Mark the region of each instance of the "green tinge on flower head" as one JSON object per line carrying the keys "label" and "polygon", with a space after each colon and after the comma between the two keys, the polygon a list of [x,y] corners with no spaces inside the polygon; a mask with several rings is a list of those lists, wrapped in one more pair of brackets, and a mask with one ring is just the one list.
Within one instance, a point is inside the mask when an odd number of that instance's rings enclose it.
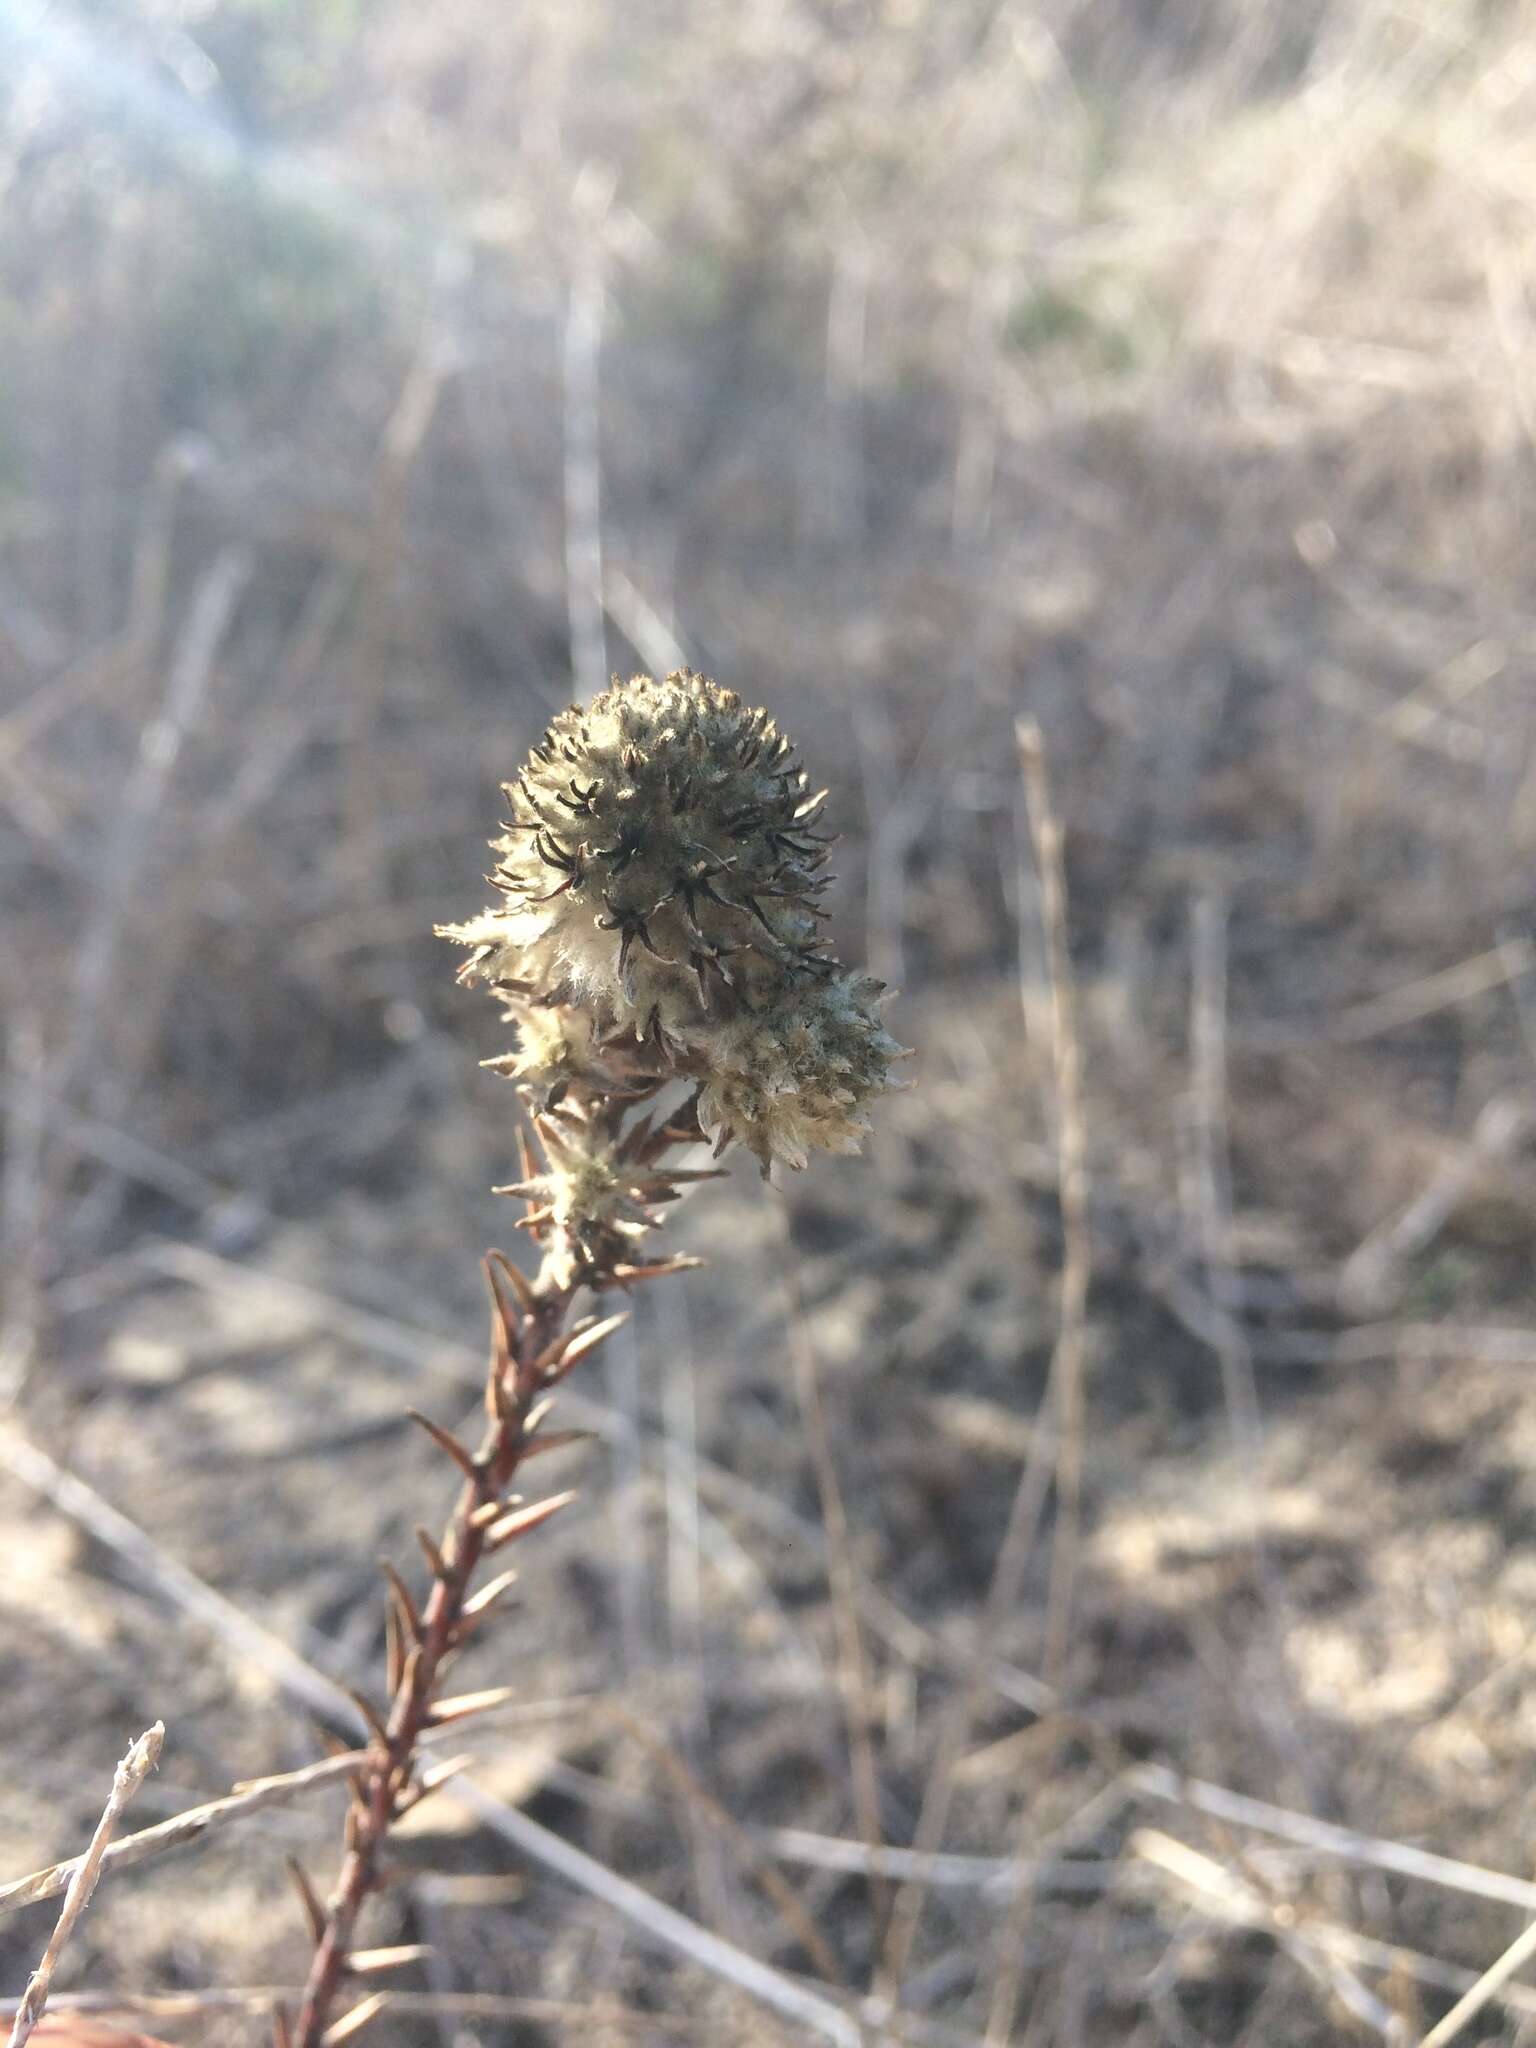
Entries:
{"label": "green tinge on flower head", "polygon": [[877,1019],[878,984],[842,973],[817,936],[829,836],[816,829],[822,805],[771,717],[712,681],[687,671],[615,682],[590,705],[561,713],[506,791],[511,809],[493,877],[503,899],[471,923],[441,930],[473,950],[460,978],[486,980],[502,993],[519,1026],[519,1054],[498,1065],[534,1089],[602,1084],[603,1063],[643,1044],[655,1077],[685,1076],[700,1083],[699,1118],[722,1138],[745,1143],[767,1168],[773,1157],[803,1167],[810,1149],[856,1150],[868,1101],[890,1085],[889,1064],[902,1052]]}

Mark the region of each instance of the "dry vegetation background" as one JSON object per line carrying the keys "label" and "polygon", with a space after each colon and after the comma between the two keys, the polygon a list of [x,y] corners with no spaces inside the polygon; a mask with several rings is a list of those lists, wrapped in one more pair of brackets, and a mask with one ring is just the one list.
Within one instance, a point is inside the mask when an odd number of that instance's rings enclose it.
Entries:
{"label": "dry vegetation background", "polygon": [[[778,1203],[745,1174],[685,1205],[670,1234],[711,1266],[657,1291],[568,1405],[601,1434],[476,1682],[516,1679],[526,1704],[480,1736],[482,1788],[785,1980],[871,1982],[889,1893],[870,1889],[850,1773],[828,1552],[790,1361],[810,1334],[846,1495],[885,1837],[910,1844],[937,1770],[951,1796],[945,1848],[904,1972],[913,2044],[1304,2044],[1421,2037],[1536,1908],[1536,1427],[1533,861],[1536,857],[1536,11],[1525,5],[1171,0],[631,0],[514,8],[495,0],[158,0],[5,5],[0,12],[0,990],[5,1018],[0,1837],[8,1877],[81,1845],[127,1738],[163,1715],[169,1739],[138,1824],[316,1753],[278,1644],[345,1678],[378,1656],[375,1560],[447,1499],[434,1454],[397,1419],[407,1399],[450,1421],[476,1397],[479,1248],[511,1234],[512,1096],[475,1061],[502,1049],[490,1005],[459,993],[431,922],[476,909],[497,787],[552,711],[608,674],[690,661],[772,707],[837,794],[843,946],[894,983],[922,1085],[891,1104],[866,1160],[818,1166]],[[373,2037],[418,2043],[820,2039],[794,2020],[446,1799],[424,1812],[377,1936],[434,1944],[404,1986],[492,2000],[386,2016]],[[1080,1540],[1065,1651],[1047,1671],[1052,1510],[991,1644],[978,1625],[1019,1473],[1055,1460],[1047,1382],[1062,1254],[1046,947],[1012,731],[1039,719],[1064,830],[1092,1198]],[[328,1879],[340,1807],[327,1793],[104,1884],[65,1979],[111,1993],[293,1984],[306,1960],[283,1853]],[[1536,1993],[1513,1981],[1456,2038],[1536,2040]],[[0,1920],[0,1986],[19,1991],[53,1908]],[[152,2025],[190,2044],[261,2040],[259,2018],[209,2011]],[[1283,1807],[1234,1809],[1156,1766]],[[63,1467],[143,1532],[106,1524]]]}

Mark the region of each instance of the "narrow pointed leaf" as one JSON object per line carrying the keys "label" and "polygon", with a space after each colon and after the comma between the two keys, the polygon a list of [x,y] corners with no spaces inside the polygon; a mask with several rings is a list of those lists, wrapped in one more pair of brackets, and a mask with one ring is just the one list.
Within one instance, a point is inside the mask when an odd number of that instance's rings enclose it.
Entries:
{"label": "narrow pointed leaf", "polygon": [[506,1704],[518,1696],[518,1688],[511,1686],[502,1686],[460,1696],[436,1703],[428,1717],[428,1725],[436,1727],[452,1723]]}
{"label": "narrow pointed leaf", "polygon": [[376,1707],[359,1691],[350,1687],[343,1687],[347,1694],[357,1707],[372,1732],[382,1741],[387,1741],[387,1732],[384,1720]]}
{"label": "narrow pointed leaf", "polygon": [[340,2048],[340,2044],[360,2033],[383,2008],[387,2002],[387,1993],[375,1993],[367,1997],[329,2028],[321,2037],[321,2048]]}
{"label": "narrow pointed leaf", "polygon": [[705,1263],[701,1258],[687,1255],[678,1255],[668,1260],[649,1264],[623,1264],[612,1267],[612,1277],[618,1284],[626,1286],[638,1281],[667,1276],[701,1267]]}
{"label": "narrow pointed leaf", "polygon": [[473,1483],[479,1478],[479,1471],[473,1455],[448,1431],[417,1410],[407,1409],[408,1418],[422,1428],[437,1446],[450,1457],[467,1479]]}
{"label": "narrow pointed leaf", "polygon": [[472,1765],[476,1759],[473,1753],[464,1753],[441,1761],[422,1773],[416,1790],[419,1798],[428,1796]]}
{"label": "narrow pointed leaf", "polygon": [[569,1372],[576,1363],[595,1349],[610,1335],[630,1319],[628,1312],[621,1312],[605,1319],[567,1343],[558,1360],[562,1374]]}
{"label": "narrow pointed leaf", "polygon": [[435,1578],[442,1579],[445,1575],[444,1559],[435,1541],[425,1528],[418,1526],[414,1533]]}
{"label": "narrow pointed leaf", "polygon": [[472,1620],[482,1615],[516,1582],[518,1575],[515,1570],[507,1570],[489,1583],[464,1604],[462,1615],[463,1620]]}
{"label": "narrow pointed leaf", "polygon": [[528,1280],[518,1267],[501,1253],[494,1251],[486,1254],[486,1264],[511,1291],[525,1313],[534,1307],[534,1295]]}
{"label": "narrow pointed leaf", "polygon": [[492,1551],[519,1538],[549,1519],[577,1497],[573,1489],[517,1510],[491,1526],[486,1535],[486,1549]]}
{"label": "narrow pointed leaf", "polygon": [[402,1623],[397,1606],[392,1597],[386,1596],[385,1610],[387,1689],[392,1696],[398,1688],[403,1665],[404,1647]]}
{"label": "narrow pointed leaf", "polygon": [[413,1598],[397,1570],[387,1559],[380,1559],[380,1566],[394,1599],[401,1611],[401,1617],[411,1637],[419,1641],[423,1630],[420,1616]]}
{"label": "narrow pointed leaf", "polygon": [[346,1961],[349,1973],[357,1975],[376,1974],[427,1959],[433,1952],[428,1944],[413,1943],[352,1952]]}
{"label": "narrow pointed leaf", "polygon": [[312,1940],[318,1945],[326,1933],[327,1917],[325,1910],[306,1873],[296,1857],[290,1855],[285,1860],[310,1928]]}
{"label": "narrow pointed leaf", "polygon": [[408,1787],[397,1803],[396,1814],[402,1816],[411,1811],[441,1787],[470,1766],[476,1760],[472,1755],[466,1754],[448,1760],[423,1773],[419,1781]]}

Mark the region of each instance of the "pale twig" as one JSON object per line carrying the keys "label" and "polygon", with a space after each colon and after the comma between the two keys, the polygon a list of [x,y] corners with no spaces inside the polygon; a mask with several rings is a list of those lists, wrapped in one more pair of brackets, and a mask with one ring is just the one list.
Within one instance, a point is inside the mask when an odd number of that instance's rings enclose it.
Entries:
{"label": "pale twig", "polygon": [[[285,1804],[311,1788],[348,1775],[366,1760],[366,1750],[326,1758],[289,1774],[250,1782],[223,1796],[109,1844],[101,1859],[106,1866],[131,1865],[197,1841],[224,1824],[267,1807]],[[0,1887],[0,1915],[62,1892],[87,1859],[88,1851]]]}
{"label": "pale twig", "polygon": [[[895,1877],[920,1874],[933,1886],[995,1895],[1010,1892],[1020,1882],[1068,1895],[1101,1896],[1107,1891],[1138,1890],[1135,1865],[1104,1859],[1042,1858],[1024,1862],[1012,1857],[948,1854],[919,1859],[910,1851],[889,1846],[884,1853],[887,1870]],[[1301,1917],[1298,1910],[1295,1923],[1308,1942],[1363,1967],[1409,1977],[1430,1988],[1455,1994],[1469,1991],[1480,1980],[1476,1972],[1397,1944],[1371,1938],[1326,1920]],[[772,1829],[760,1839],[781,1860],[836,1872],[861,1873],[867,1869],[867,1853],[859,1842],[795,1829]],[[1536,1990],[1510,1983],[1505,1978],[1491,1995],[1512,2009],[1536,2017]],[[1117,1779],[1104,1792],[1122,1801],[1131,1788]],[[1149,1835],[1136,1838],[1135,1846],[1142,1850]]]}
{"label": "pale twig", "polygon": [[1510,1091],[1493,1097],[1478,1115],[1470,1145],[1459,1147],[1444,1159],[1420,1194],[1397,1215],[1370,1233],[1344,1263],[1338,1283],[1339,1302],[1347,1314],[1364,1318],[1379,1315],[1394,1305],[1403,1291],[1403,1275],[1410,1261],[1436,1241],[1467,1196],[1494,1163],[1507,1159],[1524,1143],[1536,1121],[1536,1104],[1525,1091]]}
{"label": "pale twig", "polygon": [[871,1898],[878,1946],[889,1911],[889,1893],[880,1875],[879,1854],[883,1844],[872,1688],[858,1612],[856,1568],[846,1507],[832,1447],[816,1350],[805,1316],[800,1287],[798,1261],[786,1205],[780,1200],[776,1205],[781,1236],[779,1267],[785,1307],[785,1323],[801,1419],[812,1461],[825,1537],[840,1688],[848,1737],[856,1820],[871,1857]]}
{"label": "pale twig", "polygon": [[1204,1272],[1207,1336],[1218,1361],[1233,1453],[1246,1481],[1242,1494],[1246,1537],[1266,1614],[1272,1680],[1261,1688],[1259,1712],[1303,1773],[1307,1763],[1289,1711],[1289,1680],[1284,1648],[1287,1616],[1284,1588],[1265,1539],[1258,1505],[1263,1469],[1263,1426],[1254,1360],[1241,1315],[1241,1290],[1234,1266],[1228,1102],[1228,909],[1224,896],[1205,890],[1195,898],[1191,918],[1192,969],[1190,1007],[1192,1066],[1188,1124],[1195,1231]]}
{"label": "pale twig", "polygon": [[[1071,1893],[1099,1894],[1116,1883],[1116,1866],[1105,1859],[1035,1859],[950,1853],[924,1854],[889,1845],[881,1851],[880,1868],[893,1878],[913,1878],[936,1888],[975,1891],[1009,1897],[1022,1885],[1044,1884]],[[833,1872],[866,1876],[871,1873],[871,1857],[864,1843],[793,1828],[767,1830],[762,1839],[763,1846],[782,1861]]]}
{"label": "pale twig", "polygon": [[1058,1185],[1063,1241],[1058,1337],[1052,1373],[1057,1412],[1057,1519],[1048,1612],[1045,1674],[1048,1685],[1060,1686],[1066,1661],[1080,1531],[1086,1305],[1091,1274],[1091,1237],[1085,1129],[1082,1108],[1081,1051],[1076,1028],[1074,986],[1068,939],[1068,913],[1062,830],[1052,806],[1041,731],[1032,721],[1019,720],[1016,735],[1039,882],[1049,985],[1050,1042],[1055,1096]]}
{"label": "pale twig", "polygon": [[150,673],[167,613],[176,517],[185,484],[207,466],[212,450],[199,436],[180,435],[167,442],[157,455],[136,538],[125,623],[121,643],[121,660],[131,687]]}
{"label": "pale twig", "polygon": [[159,1757],[164,1738],[164,1725],[158,1722],[134,1742],[115,1770],[112,1787],[89,1845],[69,1879],[63,1907],[39,1965],[29,1981],[14,2018],[7,2048],[23,2048],[47,2005],[54,1972],[63,1949],[92,1896],[102,1870],[105,1853],[121,1817]]}
{"label": "pale twig", "polygon": [[638,651],[649,672],[660,677],[688,665],[686,650],[677,637],[676,630],[624,572],[610,565],[603,568],[603,610]]}
{"label": "pale twig", "polygon": [[648,1485],[643,1431],[641,1425],[642,1401],[638,1345],[633,1320],[616,1332],[604,1350],[603,1386],[609,1410],[619,1424],[611,1436],[608,1499],[614,1567],[614,1599],[618,1656],[623,1683],[630,1686],[641,1679],[653,1660],[655,1631],[651,1605],[654,1578],[645,1501]]}
{"label": "pale twig", "polygon": [[1328,1015],[1309,1019],[1258,1021],[1243,1026],[1242,1044],[1262,1050],[1313,1045],[1319,1040],[1341,1044],[1361,1043],[1506,986],[1517,988],[1536,965],[1536,944],[1517,934],[1474,956]]}
{"label": "pale twig", "polygon": [[1511,1978],[1536,1954],[1536,1921],[1532,1921],[1465,1993],[1445,2016],[1423,2038],[1419,2048],[1444,2048],[1461,2034],[1467,2025],[1485,2005],[1498,1995]]}
{"label": "pale twig", "polygon": [[[1227,1133],[1227,912],[1224,900],[1209,891],[1196,897],[1191,920],[1192,977],[1190,1023],[1192,1062],[1190,1105],[1195,1221],[1209,1301],[1216,1311],[1209,1336],[1218,1357],[1233,1448],[1250,1482],[1258,1481],[1262,1448],[1262,1429],[1253,1360],[1244,1336],[1231,1249],[1230,1168]],[[1258,1542],[1255,1510],[1254,1541]]]}
{"label": "pale twig", "polygon": [[1160,1869],[1215,1908],[1225,1920],[1266,1931],[1359,2022],[1372,2030],[1393,2048],[1408,2048],[1405,2022],[1360,1982],[1334,1948],[1314,1939],[1310,1928],[1298,1920],[1287,1902],[1270,1902],[1257,1888],[1217,1861],[1155,1830],[1146,1829],[1132,1836],[1128,1849]]}
{"label": "pale twig", "polygon": [[[665,1588],[671,1668],[683,1695],[674,1723],[683,1762],[708,1741],[709,1705],[703,1629],[702,1508],[699,1491],[696,1368],[686,1296],[679,1280],[661,1282],[651,1298],[662,1343],[662,1479],[665,1514]],[[717,1900],[722,1931],[733,1931],[725,1915],[732,1902],[720,1832],[701,1822],[696,1801],[686,1805],[698,1901]]]}
{"label": "pale twig", "polygon": [[1536,966],[1536,943],[1513,938],[1444,970],[1426,975],[1376,998],[1366,1000],[1340,1012],[1323,1026],[1324,1035],[1333,1042],[1356,1043],[1406,1025],[1515,981]]}
{"label": "pale twig", "polygon": [[[704,2019],[669,2011],[640,2011],[611,2002],[580,2002],[488,1992],[388,1990],[374,2012],[409,2017],[526,2022],[582,2029],[581,2038],[590,2042],[601,2028],[651,2037],[657,2034],[719,2041],[719,2018]],[[293,1985],[134,1994],[81,1993],[61,1995],[50,2002],[55,2011],[162,2020],[226,2013],[268,2017],[278,2008],[290,2009],[299,1992]],[[913,2022],[914,2038],[935,2048],[978,2048],[970,2035],[937,2022]],[[0,1999],[0,2018],[8,2009]]]}
{"label": "pale twig", "polygon": [[[1062,830],[1052,805],[1042,734],[1034,721],[1019,720],[1016,737],[1038,881],[1048,983],[1050,1040],[1055,1107],[1058,1192],[1063,1242],[1057,1340],[1050,1374],[1057,1422],[1056,1521],[1046,1625],[1045,1674],[1048,1683],[1061,1688],[1067,1668],[1080,1537],[1088,1290],[1092,1271],[1092,1239],[1080,1052],[1068,931],[1068,906]],[[1015,1886],[990,2001],[986,2041],[989,2048],[1003,2048],[1011,2037],[1023,1978],[1026,1928],[1034,1905],[1031,1885]]]}
{"label": "pale twig", "polygon": [[1346,1862],[1372,1867],[1512,1906],[1536,1915],[1536,1882],[1493,1871],[1408,1845],[1375,1837],[1237,1793],[1206,1781],[1184,1778],[1162,1765],[1134,1766],[1125,1781],[1132,1792],[1200,1812],[1228,1824],[1250,1827]]}
{"label": "pale twig", "polygon": [[[377,685],[406,535],[406,518],[412,481],[455,363],[452,351],[434,321],[427,323],[378,440],[370,480],[369,503],[356,591],[358,625],[342,646],[338,697],[343,723],[342,840],[338,856],[358,907],[371,905],[376,891],[380,812],[376,735],[379,698]],[[455,254],[446,246],[439,252],[439,268],[451,268]]]}

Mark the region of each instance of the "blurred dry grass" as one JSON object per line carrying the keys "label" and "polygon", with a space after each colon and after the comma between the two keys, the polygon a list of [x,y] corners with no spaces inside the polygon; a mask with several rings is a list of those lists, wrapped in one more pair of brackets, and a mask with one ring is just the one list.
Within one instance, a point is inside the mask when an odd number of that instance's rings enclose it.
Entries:
{"label": "blurred dry grass", "polygon": [[[497,782],[576,681],[688,659],[771,705],[839,794],[846,948],[898,983],[923,1086],[893,1107],[868,1163],[825,1167],[787,1192],[867,1633],[884,1833],[910,1843],[1045,1389],[1061,1249],[1046,955],[1012,727],[1040,720],[1065,836],[1093,1204],[1080,1557],[1059,1697],[1043,1691],[1050,1545],[1039,1543],[958,1775],[946,1849],[1035,1870],[1012,1906],[957,1864],[922,1913],[906,1991],[918,2041],[1310,2043],[1423,2031],[1519,1929],[1524,1907],[1156,1804],[1119,1775],[1144,1757],[1318,1818],[1524,1878],[1530,1866],[1536,1494],[1532,1311],[1536,606],[1532,593],[1536,16],[1528,5],[879,4],[295,6],[276,0],[44,8],[0,10],[0,976],[6,1031],[0,1364],[23,1427],[234,1604],[334,1670],[373,1650],[372,1555],[407,1540],[431,1458],[393,1422],[403,1403],[473,1399],[474,1252],[498,1237],[512,1126],[491,1021],[456,995],[429,926],[475,904]],[[814,1484],[789,1383],[771,1206],[734,1184],[675,1225],[712,1270],[651,1306],[597,1388],[603,1440],[495,1669],[556,1706],[489,1747],[481,1781],[751,1954],[818,1974],[746,1854],[607,1711],[619,1695],[787,1875],[850,1983],[876,1975]],[[77,1848],[125,1735],[165,1715],[164,1811],[308,1758],[311,1738],[253,1663],[10,1480],[4,1485],[7,1751],[0,1782],[7,1876]],[[381,2020],[411,2041],[605,2039],[593,1997],[667,2009],[736,2042],[794,2036],[470,1826],[423,1841],[394,1922],[439,1956],[421,1990],[535,2001]],[[325,1853],[320,1809],[272,1815],[186,1861],[110,1877],[66,1967],[100,1991],[291,1983],[303,1951],[278,1852]],[[1460,2038],[1528,2041],[1536,1999],[1517,1988]],[[41,1922],[0,1922],[4,1983],[21,1987]],[[255,2039],[233,2006],[183,2038]]]}

